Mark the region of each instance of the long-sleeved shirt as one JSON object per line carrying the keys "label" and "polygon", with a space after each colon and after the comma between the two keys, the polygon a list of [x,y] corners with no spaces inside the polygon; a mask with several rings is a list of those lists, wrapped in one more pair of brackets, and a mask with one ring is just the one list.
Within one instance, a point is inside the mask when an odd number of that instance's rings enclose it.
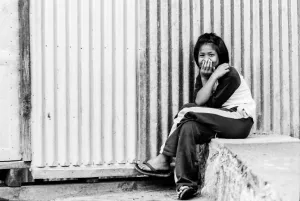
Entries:
{"label": "long-sleeved shirt", "polygon": [[[207,102],[206,102],[205,106],[215,108],[225,108],[229,109],[232,108],[237,107],[237,110],[245,113],[245,117],[249,116],[255,119],[255,113],[256,107],[255,102],[252,97],[251,92],[247,84],[242,75],[239,74],[235,68],[231,67],[229,72],[224,75],[223,77],[219,78],[215,85],[214,90],[211,96]],[[196,80],[194,95],[195,99],[198,92],[203,86],[201,80],[200,73]]]}

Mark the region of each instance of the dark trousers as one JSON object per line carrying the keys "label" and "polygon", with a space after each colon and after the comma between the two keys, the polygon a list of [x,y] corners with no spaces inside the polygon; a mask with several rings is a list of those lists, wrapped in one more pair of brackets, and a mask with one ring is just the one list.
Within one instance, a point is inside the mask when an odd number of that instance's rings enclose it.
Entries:
{"label": "dark trousers", "polygon": [[[252,118],[247,116],[236,109],[229,110],[199,107],[188,107],[181,110],[175,119],[171,132],[164,145],[162,146],[161,153],[167,156],[176,157],[175,172],[175,178],[177,189],[182,185],[191,186],[197,189],[198,177],[198,171],[196,151],[196,145],[207,143],[217,135],[217,137],[226,138],[245,138],[249,135],[253,122]],[[190,106],[194,105],[186,105]]]}

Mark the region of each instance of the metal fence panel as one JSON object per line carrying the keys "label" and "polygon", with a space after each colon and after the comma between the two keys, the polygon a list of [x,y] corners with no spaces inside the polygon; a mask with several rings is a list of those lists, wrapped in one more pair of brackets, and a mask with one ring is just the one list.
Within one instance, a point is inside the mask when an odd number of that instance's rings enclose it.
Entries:
{"label": "metal fence panel", "polygon": [[[80,177],[89,175],[75,168],[86,168],[92,177],[96,167],[98,176],[126,175],[128,167],[132,170],[132,163],[137,159],[137,86],[136,82],[138,58],[138,9],[136,0],[118,1],[78,0],[74,1],[68,0],[31,0],[31,33],[32,109],[32,119],[33,175],[37,178],[48,177],[54,177],[59,168],[65,168],[65,174],[61,177]],[[71,175],[70,170],[77,172],[77,175]],[[103,169],[111,171],[103,173]],[[44,175],[49,170],[50,174]]]}

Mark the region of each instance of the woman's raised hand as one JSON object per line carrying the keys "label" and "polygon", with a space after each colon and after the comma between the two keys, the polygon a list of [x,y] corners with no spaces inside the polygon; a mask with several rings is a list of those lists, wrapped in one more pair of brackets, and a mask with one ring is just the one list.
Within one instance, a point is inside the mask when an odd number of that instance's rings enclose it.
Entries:
{"label": "woman's raised hand", "polygon": [[213,76],[217,79],[221,78],[223,76],[230,71],[230,67],[228,63],[224,63],[220,65],[219,65],[214,71],[212,75]]}
{"label": "woman's raised hand", "polygon": [[208,60],[204,60],[201,62],[200,73],[202,77],[209,77],[214,71],[214,67],[212,66],[212,62],[209,58]]}

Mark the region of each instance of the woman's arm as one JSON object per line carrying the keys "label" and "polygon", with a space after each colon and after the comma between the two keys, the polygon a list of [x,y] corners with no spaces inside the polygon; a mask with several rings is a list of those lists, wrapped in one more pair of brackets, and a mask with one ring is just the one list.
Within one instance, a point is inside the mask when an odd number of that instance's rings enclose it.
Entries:
{"label": "woman's arm", "polygon": [[201,79],[203,86],[198,92],[196,96],[195,103],[200,106],[205,104],[209,99],[212,94],[213,88],[217,80],[215,76],[210,76],[209,78],[203,77],[201,75]]}
{"label": "woman's arm", "polygon": [[200,106],[206,104],[206,103],[210,98],[212,94],[213,88],[216,81],[227,73],[229,72],[229,65],[226,63],[221,65],[210,75],[212,76],[208,77],[204,76],[201,72],[202,69],[200,69],[201,80],[203,85],[203,86],[198,92],[196,96],[195,103]]}

